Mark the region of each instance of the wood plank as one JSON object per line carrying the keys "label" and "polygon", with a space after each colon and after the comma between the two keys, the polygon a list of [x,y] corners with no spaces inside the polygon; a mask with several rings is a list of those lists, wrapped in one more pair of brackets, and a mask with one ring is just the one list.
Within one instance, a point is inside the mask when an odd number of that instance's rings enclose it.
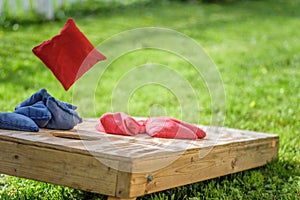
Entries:
{"label": "wood plank", "polygon": [[[115,195],[115,190],[117,178],[117,171],[99,162],[95,157],[79,154],[70,153],[46,148],[44,148],[5,141],[0,141],[1,150],[0,159],[0,173],[6,174],[14,176],[27,178],[40,181],[61,185],[98,193],[109,195]],[[118,162],[108,160],[105,162]],[[116,166],[118,163],[114,163]]]}
{"label": "wood plank", "polygon": [[250,140],[252,141],[275,136],[277,135],[250,132],[224,128],[208,127],[204,127],[208,133],[206,139],[192,141],[192,140],[165,139],[161,138],[153,138],[145,134],[140,134],[134,137],[120,136],[98,132],[95,128],[95,124],[97,123],[98,119],[85,119],[84,123],[77,126],[76,129],[69,131],[62,131],[43,129],[38,133],[14,131],[0,130],[0,140],[4,140],[24,143],[31,145],[71,152],[84,154],[88,155],[92,153],[94,155],[105,157],[110,159],[130,161],[132,159],[143,157],[161,156],[168,155],[171,153],[181,152],[187,149],[200,149],[233,143],[236,143]]}
{"label": "wood plank", "polygon": [[33,179],[108,195],[110,199],[122,199],[130,198],[134,199],[138,196],[216,177],[264,165],[278,155],[279,139],[277,135],[215,127],[208,127],[200,126],[207,131],[207,138],[199,140],[188,140],[153,138],[145,134],[140,134],[134,137],[130,137],[107,134],[99,132],[95,129],[96,119],[85,119],[83,124],[78,125],[74,130],[64,131],[41,129],[38,133],[4,130],[0,130],[0,144],[2,151],[0,155],[0,173]]}
{"label": "wood plank", "polygon": [[[254,142],[250,141],[236,144],[231,144],[223,146],[217,146],[214,148],[203,158],[199,157],[199,151],[191,150],[193,151],[188,151],[179,157],[175,158],[171,164],[166,167],[157,170],[157,164],[165,162],[164,158],[155,159],[155,158],[147,160],[138,159],[133,162],[134,167],[133,171],[141,172],[145,168],[149,170],[148,172],[140,173],[132,173],[130,196],[139,196],[179,186],[201,181],[245,170],[264,165],[268,162],[277,157],[279,143],[278,142],[278,138],[272,138]],[[147,179],[150,174],[153,180],[151,182]],[[151,171],[149,166],[152,166],[155,171]]]}
{"label": "wood plank", "polygon": [[[109,138],[112,136],[107,134],[99,133],[96,134],[91,131],[77,130],[65,131],[61,131],[46,129],[41,129],[40,132],[26,132],[7,130],[0,130],[0,140],[7,141],[29,145],[33,146],[46,148],[56,150],[66,151],[66,152],[82,154],[87,155],[93,154],[94,156],[117,160],[128,160],[128,157],[123,156],[119,151],[115,153],[116,149],[112,142],[116,142],[116,145],[118,145],[118,141],[122,140],[119,135],[118,138]],[[81,134],[76,136],[75,134]]]}
{"label": "wood plank", "polygon": [[132,164],[131,162],[127,163],[123,162],[120,162],[119,165],[118,170],[117,183],[116,188],[116,192],[115,197],[121,198],[125,198],[130,197],[131,180],[132,174]]}

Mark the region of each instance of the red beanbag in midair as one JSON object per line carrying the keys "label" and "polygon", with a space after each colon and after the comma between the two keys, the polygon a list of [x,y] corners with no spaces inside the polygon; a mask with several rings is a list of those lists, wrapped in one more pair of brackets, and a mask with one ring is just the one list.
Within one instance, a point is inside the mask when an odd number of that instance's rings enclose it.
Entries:
{"label": "red beanbag in midair", "polygon": [[67,91],[78,78],[79,78],[94,65],[98,62],[107,58],[103,55],[96,49],[94,47],[85,36],[77,27],[73,19],[69,19],[59,34],[55,36],[50,40],[44,42],[38,46],[34,47],[32,50],[35,55],[41,59],[44,63],[52,72],[61,83]]}
{"label": "red beanbag in midair", "polygon": [[156,117],[150,118],[146,120],[139,120],[137,121],[128,115],[124,113],[106,113],[100,117],[100,120],[96,127],[98,131],[114,134],[130,136],[133,136],[139,133],[146,133],[153,137],[166,138],[189,139],[200,139],[205,137],[206,133],[201,129],[195,125],[169,117]]}

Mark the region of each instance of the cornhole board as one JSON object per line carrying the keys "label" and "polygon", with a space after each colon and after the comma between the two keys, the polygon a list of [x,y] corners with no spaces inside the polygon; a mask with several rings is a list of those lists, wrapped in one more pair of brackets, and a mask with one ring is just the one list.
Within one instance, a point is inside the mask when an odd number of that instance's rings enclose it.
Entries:
{"label": "cornhole board", "polygon": [[207,138],[199,140],[163,139],[152,138],[144,133],[134,137],[112,135],[98,132],[95,128],[98,119],[85,119],[83,123],[71,130],[65,131],[42,129],[38,132],[27,132],[4,130],[0,130],[0,173],[41,181],[107,195],[109,200],[118,199],[135,199],[140,196],[174,187],[197,182],[261,166],[266,164],[278,156],[279,140],[278,135],[214,127],[202,127],[207,133]]}

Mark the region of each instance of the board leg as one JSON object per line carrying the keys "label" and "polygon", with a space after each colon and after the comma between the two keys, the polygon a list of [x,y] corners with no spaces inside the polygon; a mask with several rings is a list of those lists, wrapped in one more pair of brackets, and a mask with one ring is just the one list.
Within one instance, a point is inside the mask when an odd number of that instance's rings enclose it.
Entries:
{"label": "board leg", "polygon": [[108,196],[107,200],[136,200],[136,197],[132,198],[121,198]]}

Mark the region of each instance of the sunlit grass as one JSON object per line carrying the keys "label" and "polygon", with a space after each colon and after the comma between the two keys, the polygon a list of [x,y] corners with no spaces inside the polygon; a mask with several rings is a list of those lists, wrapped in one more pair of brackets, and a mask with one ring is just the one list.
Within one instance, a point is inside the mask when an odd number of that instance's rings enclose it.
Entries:
{"label": "sunlit grass", "polygon": [[[73,102],[73,87],[66,93],[50,72],[31,52],[31,48],[58,33],[68,17],[73,17],[79,27],[95,46],[111,36],[130,29],[142,27],[166,27],[183,33],[195,40],[202,46],[216,64],[221,74],[226,94],[226,117],[224,126],[279,134],[280,138],[279,159],[261,168],[222,177],[145,196],[139,199],[300,199],[300,114],[300,40],[299,1],[246,1],[224,4],[198,4],[171,2],[164,1],[163,3],[157,2],[122,7],[94,9],[94,11],[75,12],[71,10],[60,16],[60,20],[46,23],[14,22],[10,25],[0,28],[0,111],[12,111],[15,106],[34,92],[43,87],[60,100]],[[124,55],[114,62],[102,76],[95,93],[95,111],[97,116],[112,110],[111,101],[112,93],[119,80],[130,70],[147,63],[159,63],[169,67],[183,76],[195,90],[200,109],[201,123],[209,124],[211,115],[210,98],[204,81],[189,63],[167,52],[151,50],[143,50]],[[88,199],[104,197],[67,188],[59,187],[28,180],[5,176],[0,182],[0,199]],[[180,117],[180,105],[175,95],[167,89],[156,85],[148,85],[138,89],[127,102],[130,114],[142,116],[165,113],[171,116]],[[13,29],[13,23],[18,23],[18,30]],[[90,111],[90,117],[95,113]]]}

